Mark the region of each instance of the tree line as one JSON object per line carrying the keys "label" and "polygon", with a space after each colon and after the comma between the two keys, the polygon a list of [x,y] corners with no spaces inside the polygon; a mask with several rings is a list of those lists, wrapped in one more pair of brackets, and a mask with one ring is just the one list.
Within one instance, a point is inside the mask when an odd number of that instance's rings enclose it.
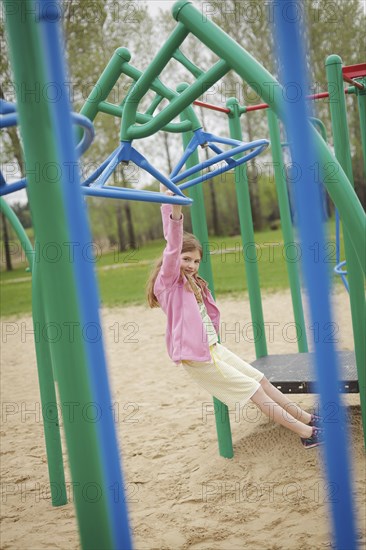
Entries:
{"label": "tree line", "polygon": [[[158,17],[149,10],[147,2],[132,0],[63,0],[62,5],[66,55],[70,73],[69,93],[74,110],[78,112],[116,48],[122,46],[127,47],[132,55],[131,63],[141,70],[145,69],[176,23],[168,12],[161,12]],[[335,0],[321,3],[316,0],[307,0],[298,16],[307,21],[309,31],[306,37],[310,54],[307,61],[313,89],[309,93],[324,92],[327,88],[324,63],[327,55],[334,53],[341,56],[345,64],[350,65],[363,61],[362,38],[366,21],[360,0]],[[86,198],[93,238],[107,247],[118,247],[120,251],[136,247],[161,236],[160,215],[156,204]],[[278,70],[273,53],[275,49],[271,27],[271,14],[267,3],[257,0],[249,2],[230,0],[223,2],[204,2],[196,0],[195,4],[204,16],[210,17],[234,39],[245,48],[276,77]],[[204,191],[209,235],[232,235],[240,232],[233,175],[228,173],[204,184]],[[254,229],[259,230],[278,223],[279,215],[270,156],[268,153],[247,165]],[[96,140],[81,162],[81,171],[87,173],[89,167],[100,164],[116,146],[119,139],[120,119],[101,114],[95,119]],[[138,144],[139,149],[164,173],[169,174],[182,153],[181,136],[160,132],[156,135]],[[203,100],[221,105],[231,96],[236,96],[242,106],[261,102],[258,91],[248,83],[243,83],[235,73],[229,73],[225,78],[205,93]],[[349,96],[347,100],[350,137],[356,191],[362,203],[366,205],[366,184],[362,157],[360,125],[356,96]],[[8,128],[4,133],[1,162],[3,167],[16,164],[20,178],[25,174],[20,135],[17,128]],[[244,140],[250,141],[268,136],[266,116],[260,111],[246,114],[242,118]],[[114,183],[123,186],[157,188],[157,184],[135,167],[130,166],[114,174]],[[212,65],[216,57],[193,37],[189,37],[182,49],[187,57],[204,69]],[[177,62],[170,62],[163,72],[160,79],[173,89],[182,81],[193,82],[193,76]],[[228,126],[224,116],[198,108],[197,113],[205,129],[217,134],[228,135]],[[0,97],[10,101],[15,100],[9,57],[3,54],[0,61],[1,76]],[[324,123],[332,146],[331,130],[328,99],[314,102],[315,113]],[[122,102],[131,84],[128,78],[122,76],[110,100],[117,104]],[[25,227],[31,227],[31,218],[27,204],[12,205]],[[14,237],[2,217],[2,237],[3,243]],[[7,51],[3,20],[0,24],[0,37],[3,53]],[[190,229],[189,209],[186,209],[187,230]],[[146,107],[152,97],[146,97]]]}

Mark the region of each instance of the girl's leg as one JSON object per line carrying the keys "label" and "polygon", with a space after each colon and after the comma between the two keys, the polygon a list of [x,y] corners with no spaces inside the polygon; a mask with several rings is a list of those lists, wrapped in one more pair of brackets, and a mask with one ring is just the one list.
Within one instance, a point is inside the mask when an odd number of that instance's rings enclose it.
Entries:
{"label": "girl's leg", "polygon": [[271,419],[289,429],[297,434],[302,438],[308,438],[312,436],[313,428],[298,420],[283,408],[266,393],[262,387],[259,388],[251,398],[251,399],[259,408],[263,412]]}
{"label": "girl's leg", "polygon": [[311,420],[312,416],[307,412],[303,410],[295,403],[287,398],[281,391],[276,388],[270,383],[266,377],[263,377],[260,383],[265,393],[285,410],[287,414],[289,414],[295,418],[305,424],[309,424]]}
{"label": "girl's leg", "polygon": [[303,410],[297,405],[291,401],[279,390],[270,383],[266,377],[261,378],[261,373],[221,344],[217,344],[217,352],[222,360],[243,374],[259,382],[267,395],[275,402],[286,411],[293,417],[305,424],[309,424],[312,418],[310,414]]}

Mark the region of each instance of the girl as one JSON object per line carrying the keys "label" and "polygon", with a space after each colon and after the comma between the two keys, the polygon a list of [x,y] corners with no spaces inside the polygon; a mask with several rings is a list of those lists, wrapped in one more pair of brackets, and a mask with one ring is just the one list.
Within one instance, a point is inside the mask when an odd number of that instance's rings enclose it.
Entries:
{"label": "girl", "polygon": [[[147,287],[147,296],[150,307],[161,307],[167,316],[166,342],[169,356],[177,364],[182,365],[191,377],[211,394],[229,407],[242,406],[250,400],[275,421],[299,435],[304,446],[309,449],[322,443],[324,433],[319,428],[320,418],[303,410],[270,383],[262,373],[235,355],[218,342],[220,314],[206,283],[197,273],[202,257],[202,248],[198,240],[191,234],[183,232],[182,206],[163,204],[161,208],[164,236],[167,242],[162,258],[158,262],[150,277]],[[161,184],[160,191],[172,195],[170,191]]]}

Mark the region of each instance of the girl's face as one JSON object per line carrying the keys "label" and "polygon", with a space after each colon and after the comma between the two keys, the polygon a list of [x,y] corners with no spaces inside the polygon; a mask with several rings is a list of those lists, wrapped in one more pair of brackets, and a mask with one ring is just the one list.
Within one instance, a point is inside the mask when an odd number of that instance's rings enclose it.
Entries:
{"label": "girl's face", "polygon": [[181,253],[181,268],[185,274],[191,276],[195,275],[198,271],[201,259],[201,256],[199,250],[193,250],[193,251]]}

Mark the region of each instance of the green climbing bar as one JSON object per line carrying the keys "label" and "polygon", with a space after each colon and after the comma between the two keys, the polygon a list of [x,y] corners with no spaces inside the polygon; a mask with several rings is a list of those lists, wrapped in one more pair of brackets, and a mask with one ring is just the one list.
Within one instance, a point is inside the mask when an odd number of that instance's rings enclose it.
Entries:
{"label": "green climbing bar", "polygon": [[[283,236],[285,250],[288,250],[291,245],[295,242],[294,237],[294,233],[291,218],[290,206],[285,175],[280,133],[278,120],[273,110],[269,108],[267,114],[275,179],[281,222],[281,228]],[[290,260],[286,253],[286,264],[290,286],[294,316],[295,321],[298,333],[298,348],[299,352],[307,352],[308,350],[305,321],[303,308],[299,275],[298,264]]]}
{"label": "green climbing bar", "polygon": [[[235,183],[239,217],[241,232],[242,246],[245,266],[254,336],[256,356],[257,358],[268,355],[262,303],[259,276],[257,256],[250,199],[248,179],[247,175],[246,164],[235,167]],[[225,105],[231,110],[228,117],[229,121],[230,135],[235,140],[243,141],[242,131],[240,121],[240,109],[238,100],[235,98],[230,98]],[[243,155],[236,155],[235,158],[239,158]],[[254,253],[248,252],[254,249]],[[249,257],[253,254],[254,258]]]}

